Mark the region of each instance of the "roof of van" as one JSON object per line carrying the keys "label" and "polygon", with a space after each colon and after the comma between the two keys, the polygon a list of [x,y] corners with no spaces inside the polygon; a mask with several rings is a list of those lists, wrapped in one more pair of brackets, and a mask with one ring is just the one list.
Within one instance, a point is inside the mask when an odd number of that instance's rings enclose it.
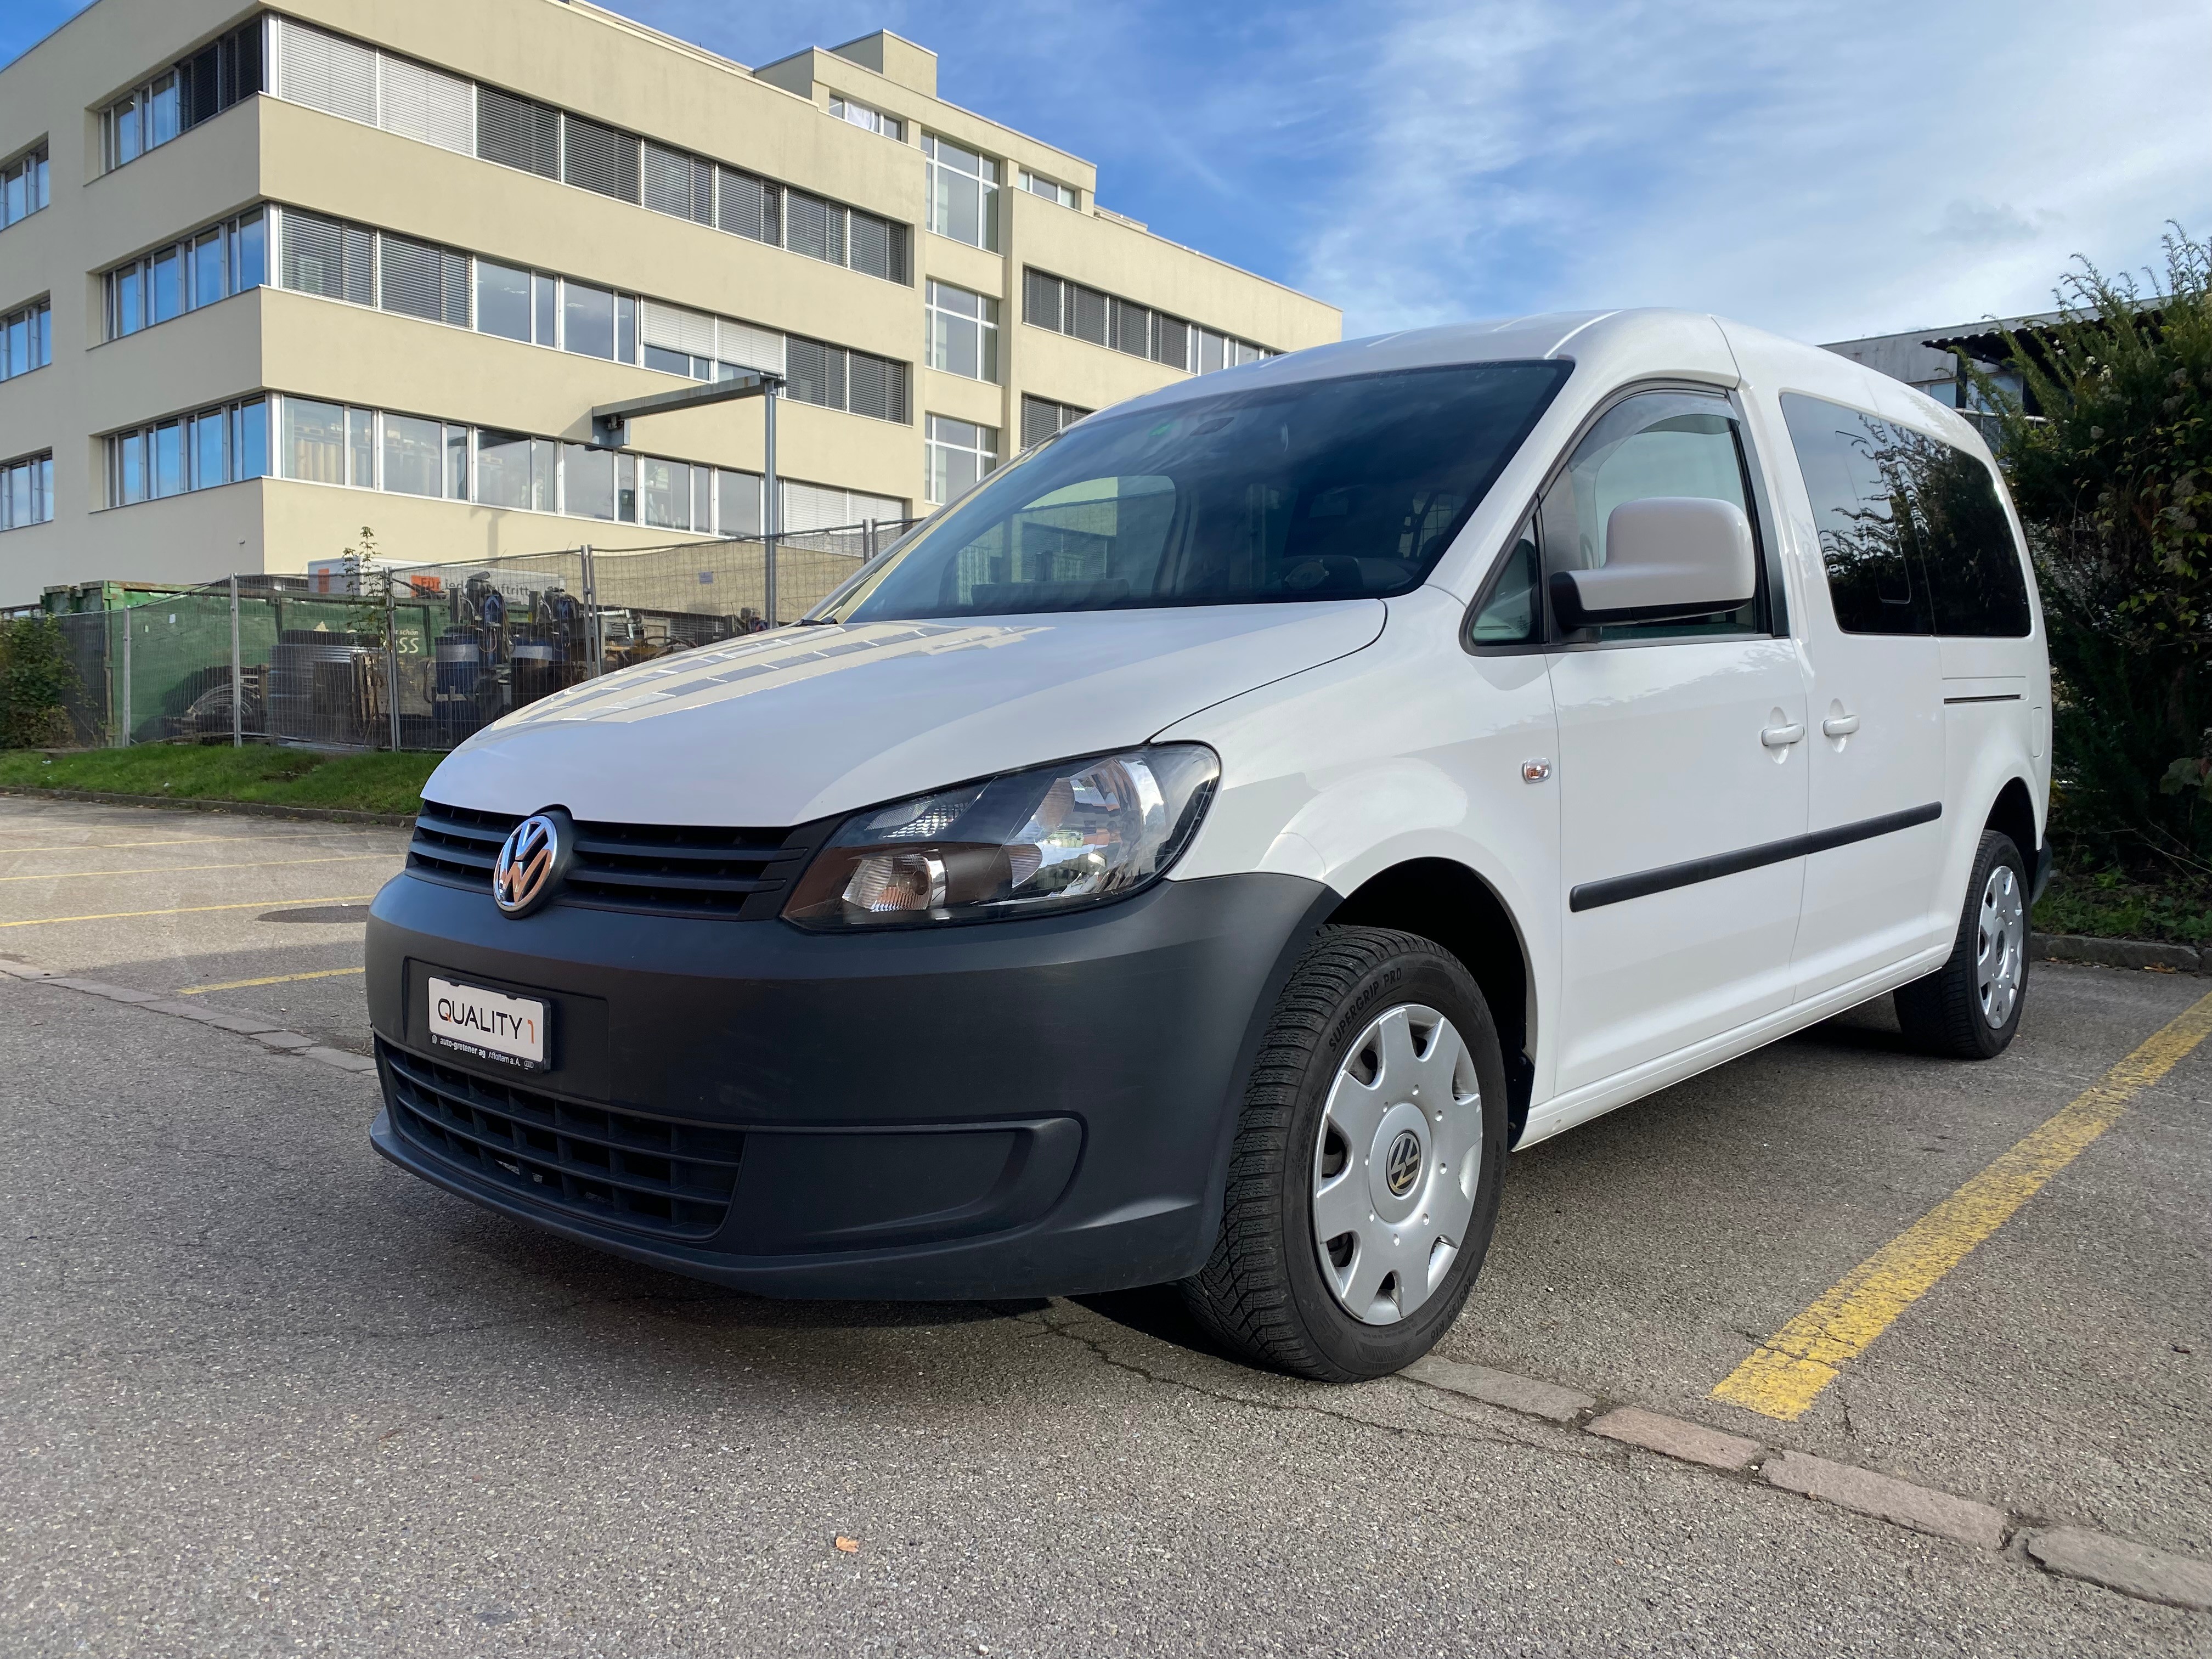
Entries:
{"label": "roof of van", "polygon": [[1229,370],[1193,378],[1134,399],[1121,408],[1156,406],[1244,386],[1287,383],[1351,374],[1449,364],[1577,356],[1577,350],[1612,352],[1681,333],[1686,326],[1717,342],[1717,319],[1707,314],[1657,308],[1541,313],[1401,331],[1311,348]]}
{"label": "roof of van", "polygon": [[1486,362],[1559,360],[1590,366],[1604,379],[1663,372],[1733,388],[1751,371],[1906,420],[1977,450],[1983,441],[1966,421],[1911,388],[1884,380],[1824,348],[1704,313],[1654,307],[1540,313],[1402,331],[1319,346],[1227,370],[1192,377],[1103,411],[1113,415],[1158,408],[1228,392],[1369,373]]}

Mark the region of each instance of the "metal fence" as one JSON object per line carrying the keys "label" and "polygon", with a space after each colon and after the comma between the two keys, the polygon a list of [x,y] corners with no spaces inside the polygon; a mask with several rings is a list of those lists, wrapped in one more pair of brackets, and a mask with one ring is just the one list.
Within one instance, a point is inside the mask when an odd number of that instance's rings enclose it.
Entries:
{"label": "metal fence", "polygon": [[[569,684],[640,662],[769,627],[770,550],[757,538],[630,550],[572,550],[446,563],[344,565],[302,577],[240,577],[122,609],[58,617],[77,677],[66,711],[78,745],[110,747],[157,741],[256,741],[331,747],[447,750],[501,716]],[[912,522],[895,521],[777,536],[774,550],[775,617],[787,624],[824,598]]]}

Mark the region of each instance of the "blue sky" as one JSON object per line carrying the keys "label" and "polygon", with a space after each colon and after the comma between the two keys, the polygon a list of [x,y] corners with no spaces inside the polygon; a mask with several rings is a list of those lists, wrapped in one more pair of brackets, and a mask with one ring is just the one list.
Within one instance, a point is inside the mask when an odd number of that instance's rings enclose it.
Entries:
{"label": "blue sky", "polygon": [[[2139,0],[2108,10],[2045,0],[1330,0],[1262,6],[1201,0],[938,4],[924,0],[799,0],[743,8],[722,0],[618,0],[614,9],[751,64],[887,26],[939,52],[943,95],[1097,161],[1102,202],[1170,236],[1342,306],[1348,334],[1540,309],[1664,303],[1713,310],[1819,341],[2045,308],[2056,277],[2077,252],[2112,270],[2152,262],[2166,219],[2212,235],[2212,131],[2202,87],[2212,52],[2212,9],[2201,0]],[[0,59],[11,58],[78,9],[78,0],[0,0]]]}

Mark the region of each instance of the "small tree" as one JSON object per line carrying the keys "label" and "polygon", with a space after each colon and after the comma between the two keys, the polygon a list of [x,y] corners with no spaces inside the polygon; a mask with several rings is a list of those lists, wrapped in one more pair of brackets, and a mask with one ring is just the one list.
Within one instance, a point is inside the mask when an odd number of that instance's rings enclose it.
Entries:
{"label": "small tree", "polygon": [[2164,239],[2164,298],[2147,301],[2130,276],[2108,278],[2084,258],[2057,289],[2059,321],[2006,341],[2041,416],[2033,419],[1977,371],[1980,390],[1999,413],[2002,456],[2036,562],[2057,688],[2053,750],[2062,806],[2054,827],[2094,858],[2202,871],[2212,866],[2212,788],[2205,786],[2212,728],[2212,247],[2193,242],[2176,226]]}
{"label": "small tree", "polygon": [[52,617],[37,616],[12,620],[0,619],[0,749],[63,745],[70,742],[73,734],[64,703],[77,681],[60,625]]}

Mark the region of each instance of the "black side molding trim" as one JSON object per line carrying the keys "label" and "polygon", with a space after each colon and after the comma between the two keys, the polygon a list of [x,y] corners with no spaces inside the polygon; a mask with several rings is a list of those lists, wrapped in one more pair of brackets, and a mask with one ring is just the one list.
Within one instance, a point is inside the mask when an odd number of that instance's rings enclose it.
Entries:
{"label": "black side molding trim", "polygon": [[1947,697],[1943,700],[1946,705],[1987,703],[2021,700],[2021,693],[2008,693],[1978,696],[1968,696]]}
{"label": "black side molding trim", "polygon": [[1704,882],[1873,838],[1940,819],[1943,810],[1939,801],[1808,834],[1626,876],[1578,884],[1570,891],[1570,910],[1579,912]]}

